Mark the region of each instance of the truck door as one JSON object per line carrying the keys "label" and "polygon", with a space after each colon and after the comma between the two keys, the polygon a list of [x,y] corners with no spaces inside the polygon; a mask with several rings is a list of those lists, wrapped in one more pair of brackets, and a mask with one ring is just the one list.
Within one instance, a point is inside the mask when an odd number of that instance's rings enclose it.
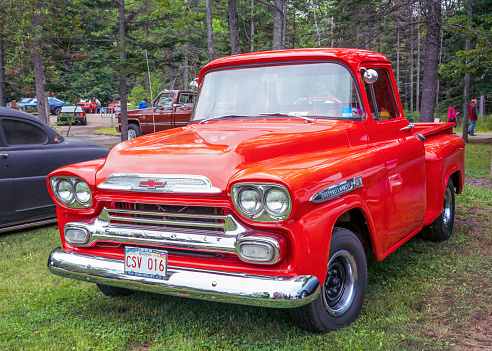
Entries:
{"label": "truck door", "polygon": [[[153,101],[153,107],[146,116],[146,122],[148,130],[148,133],[153,133],[155,125],[155,132],[173,128],[173,101],[174,93],[171,91],[162,93]],[[143,128],[142,129],[143,132],[146,133]]]}
{"label": "truck door", "polygon": [[387,238],[385,245],[385,251],[420,226],[423,222],[426,206],[425,181],[425,155],[423,143],[414,135],[397,102],[393,88],[395,85],[391,70],[387,68],[365,66],[376,70],[379,79],[372,85],[364,84],[370,108],[374,121],[368,120],[366,127],[369,141],[377,146],[384,157],[387,175],[382,194],[386,209],[385,214],[386,218]]}
{"label": "truck door", "polygon": [[174,119],[175,127],[180,127],[185,125],[189,122],[191,114],[195,104],[196,94],[189,92],[180,92],[179,95],[177,104],[175,104]]}

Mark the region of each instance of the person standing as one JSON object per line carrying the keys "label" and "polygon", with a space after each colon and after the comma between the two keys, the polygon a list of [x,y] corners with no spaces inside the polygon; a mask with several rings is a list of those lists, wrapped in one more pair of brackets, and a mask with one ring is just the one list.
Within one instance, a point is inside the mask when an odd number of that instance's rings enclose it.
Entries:
{"label": "person standing", "polygon": [[19,110],[21,110],[20,106],[17,104],[16,100],[12,100],[10,107],[11,108]]}
{"label": "person standing", "polygon": [[147,102],[148,101],[147,98],[144,98],[139,104],[139,109],[147,108],[148,107]]}
{"label": "person standing", "polygon": [[100,101],[96,98],[96,113],[100,113],[101,112],[101,108],[102,106]]}
{"label": "person standing", "polygon": [[448,122],[453,122],[454,124],[453,131],[453,135],[454,133],[454,127],[456,127],[457,122],[457,118],[456,111],[454,106],[450,106],[448,109]]}
{"label": "person standing", "polygon": [[474,131],[476,123],[476,122],[478,119],[478,115],[476,105],[477,105],[477,101],[476,99],[472,99],[470,104],[469,105],[469,112],[470,126],[468,130],[468,134],[472,136],[475,136]]}

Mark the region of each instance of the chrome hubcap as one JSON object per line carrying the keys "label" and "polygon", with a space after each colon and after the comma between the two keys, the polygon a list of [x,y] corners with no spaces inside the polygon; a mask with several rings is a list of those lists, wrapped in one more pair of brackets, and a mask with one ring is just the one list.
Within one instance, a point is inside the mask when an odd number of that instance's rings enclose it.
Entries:
{"label": "chrome hubcap", "polygon": [[326,310],[333,316],[337,317],[343,315],[350,307],[354,298],[357,285],[357,268],[354,257],[348,252],[344,250],[336,252],[330,260],[326,279],[323,285],[323,300]]}
{"label": "chrome hubcap", "polygon": [[442,215],[444,228],[446,228],[447,229],[449,225],[451,220],[452,210],[452,195],[451,191],[453,191],[449,188],[447,188],[445,194],[444,202],[442,211]]}
{"label": "chrome hubcap", "polygon": [[136,132],[132,129],[128,129],[128,139],[131,139],[136,138]]}

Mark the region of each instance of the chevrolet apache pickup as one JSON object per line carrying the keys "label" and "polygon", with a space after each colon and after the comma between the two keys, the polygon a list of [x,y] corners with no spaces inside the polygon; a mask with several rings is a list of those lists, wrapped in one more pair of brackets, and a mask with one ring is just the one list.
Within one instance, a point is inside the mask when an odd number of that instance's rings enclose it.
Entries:
{"label": "chevrolet apache pickup", "polygon": [[[127,115],[128,123],[128,139],[132,139],[142,135],[152,133],[186,125],[190,119],[196,98],[196,94],[191,91],[164,90],[155,98],[150,107],[142,109],[128,111]],[[118,112],[118,124],[116,129],[119,133],[121,130],[121,114]]]}
{"label": "chevrolet apache pickup", "polygon": [[48,260],[49,270],[56,275],[95,283],[108,296],[128,295],[137,290],[215,301],[289,309],[293,320],[301,327],[313,332],[326,332],[347,326],[357,318],[363,304],[367,282],[366,254],[382,260],[421,231],[424,238],[436,241],[446,240],[452,234],[456,194],[462,191],[464,176],[464,141],[452,133],[453,123],[410,123],[404,116],[390,63],[385,56],[375,52],[353,49],[296,49],[229,56],[210,62],[200,71],[198,97],[190,123],[185,126],[123,142],[113,148],[107,158],[63,167],[51,173],[46,181],[56,205],[62,247],[54,249]]}

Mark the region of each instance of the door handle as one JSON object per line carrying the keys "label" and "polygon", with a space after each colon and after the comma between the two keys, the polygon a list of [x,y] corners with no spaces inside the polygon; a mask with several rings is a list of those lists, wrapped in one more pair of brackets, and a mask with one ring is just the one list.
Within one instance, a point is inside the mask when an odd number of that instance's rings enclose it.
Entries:
{"label": "door handle", "polygon": [[0,157],[5,158],[7,158],[8,157],[8,153],[4,152],[0,152]]}
{"label": "door handle", "polygon": [[410,124],[409,125],[400,129],[400,131],[409,130],[413,129],[415,126],[416,125]]}

